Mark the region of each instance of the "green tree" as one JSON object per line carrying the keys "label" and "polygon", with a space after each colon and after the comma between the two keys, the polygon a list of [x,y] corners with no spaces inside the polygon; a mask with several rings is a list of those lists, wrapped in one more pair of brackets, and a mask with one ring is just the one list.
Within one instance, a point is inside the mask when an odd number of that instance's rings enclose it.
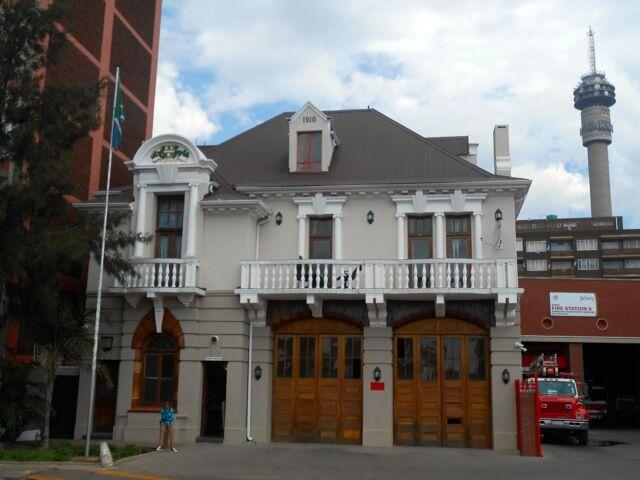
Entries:
{"label": "green tree", "polygon": [[[73,145],[100,125],[99,99],[104,93],[106,81],[98,81],[93,85],[87,85],[61,71],[58,57],[66,42],[64,34],[57,26],[65,11],[65,1],[57,0],[44,9],[39,0],[0,0],[0,165],[11,165],[16,176],[0,185],[0,283],[6,303],[0,322],[17,320],[20,329],[39,346],[38,366],[45,375],[42,443],[48,445],[48,424],[56,370],[60,364],[81,362],[90,343],[82,311],[82,300],[63,289],[60,279],[62,273],[78,274],[91,254],[95,258],[100,254],[101,216],[75,212],[67,200],[74,192],[70,162]],[[115,214],[109,217],[105,268],[108,273],[118,276],[133,272],[121,251],[135,242],[136,236],[116,230],[122,219]],[[56,81],[48,81],[46,75],[57,71]]]}

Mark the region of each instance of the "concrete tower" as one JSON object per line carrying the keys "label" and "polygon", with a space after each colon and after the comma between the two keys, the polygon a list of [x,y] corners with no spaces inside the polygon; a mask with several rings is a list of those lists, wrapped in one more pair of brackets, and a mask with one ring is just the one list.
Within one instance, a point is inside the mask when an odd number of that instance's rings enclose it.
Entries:
{"label": "concrete tower", "polygon": [[594,39],[594,33],[590,28],[588,33],[589,45],[590,71],[581,77],[581,81],[574,91],[574,107],[581,111],[581,127],[580,132],[583,144],[587,148],[588,154],[590,193],[591,213],[592,217],[606,217],[612,215],[610,181],[608,155],[608,146],[611,142],[612,127],[609,107],[615,104],[615,87],[605,79],[605,73],[596,71]]}

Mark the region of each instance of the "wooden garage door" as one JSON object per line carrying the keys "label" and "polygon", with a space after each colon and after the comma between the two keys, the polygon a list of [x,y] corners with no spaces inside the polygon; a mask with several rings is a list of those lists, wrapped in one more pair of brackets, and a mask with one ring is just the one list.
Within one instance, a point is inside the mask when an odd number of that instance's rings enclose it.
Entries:
{"label": "wooden garage door", "polygon": [[484,448],[491,447],[491,412],[489,370],[489,340],[486,330],[462,321],[450,319],[432,319],[414,322],[399,328],[394,336],[394,439],[396,444],[407,445],[437,445]]}
{"label": "wooden garage door", "polygon": [[272,437],[274,441],[288,441],[342,443],[361,443],[362,425],[362,329],[339,321],[318,319],[294,322],[276,330],[274,351],[275,365],[272,405]]}

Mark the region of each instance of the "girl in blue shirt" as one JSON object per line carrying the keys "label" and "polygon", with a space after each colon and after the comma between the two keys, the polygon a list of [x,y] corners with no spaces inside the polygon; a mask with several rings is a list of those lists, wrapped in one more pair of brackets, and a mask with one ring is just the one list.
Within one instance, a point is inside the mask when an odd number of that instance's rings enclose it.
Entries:
{"label": "girl in blue shirt", "polygon": [[176,453],[178,452],[175,447],[174,432],[173,428],[174,420],[174,410],[171,406],[170,401],[165,401],[164,406],[160,411],[160,432],[159,445],[156,449],[156,451],[161,451],[163,447],[165,433],[168,429],[169,437],[169,446],[172,452]]}

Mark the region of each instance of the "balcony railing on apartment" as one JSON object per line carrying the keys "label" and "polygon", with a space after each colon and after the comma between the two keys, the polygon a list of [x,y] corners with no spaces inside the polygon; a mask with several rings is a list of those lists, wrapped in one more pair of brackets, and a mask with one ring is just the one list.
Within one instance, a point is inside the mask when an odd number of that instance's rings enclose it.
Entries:
{"label": "balcony railing on apartment", "polygon": [[150,259],[132,260],[132,264],[135,271],[135,275],[127,275],[122,282],[117,279],[114,282],[114,288],[176,289],[196,287],[196,273],[198,264],[196,259],[179,259],[156,258]]}
{"label": "balcony railing on apartment", "polygon": [[241,262],[241,289],[290,292],[295,291],[356,291],[365,289],[374,290],[406,290],[421,291],[439,289],[457,290],[472,289],[484,290],[502,288],[517,288],[517,263],[515,259],[423,259],[419,260],[301,260],[249,261]]}

